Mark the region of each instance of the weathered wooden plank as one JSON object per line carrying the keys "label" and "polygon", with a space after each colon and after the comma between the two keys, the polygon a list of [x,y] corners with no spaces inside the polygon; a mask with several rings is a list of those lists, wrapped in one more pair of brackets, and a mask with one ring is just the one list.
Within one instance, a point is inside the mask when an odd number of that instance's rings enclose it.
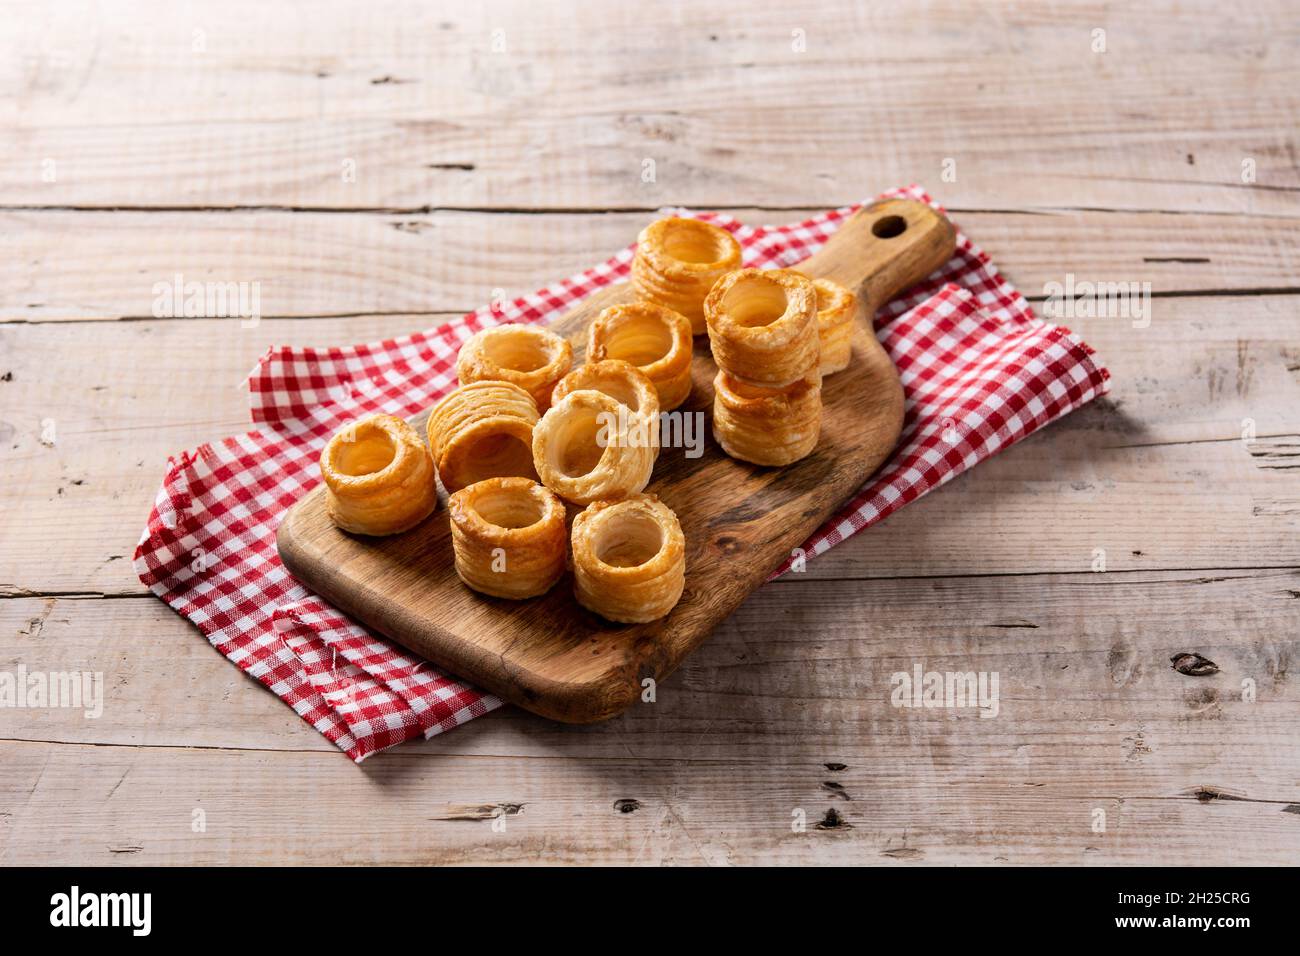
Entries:
{"label": "weathered wooden plank", "polygon": [[102,714],[90,716],[98,707],[27,709],[0,708],[0,737],[52,741],[109,742],[129,746],[186,746],[339,752],[276,698],[214,650],[198,630],[157,599],[144,595],[126,599],[20,598],[0,601],[0,672],[14,673],[21,663],[30,671],[102,674]]}
{"label": "weathered wooden plank", "polygon": [[[641,703],[613,721],[584,728],[557,724],[511,709],[392,753],[396,758],[423,755],[614,758],[633,752],[647,760],[759,762],[793,748],[813,761],[873,765],[899,738],[941,736],[952,746],[999,748],[1023,739],[1063,748],[1072,742],[1099,761],[1129,753],[1117,741],[1143,727],[1148,746],[1189,759],[1204,743],[1195,728],[1215,726],[1290,736],[1279,759],[1295,759],[1296,690],[1287,675],[1297,652],[1300,570],[1202,571],[825,581],[791,578],[761,588],[659,687],[654,703]],[[115,599],[17,598],[0,601],[0,669],[87,670],[105,674],[104,717],[87,720],[79,710],[0,708],[0,738],[66,743],[245,749],[333,751],[333,747],[211,648],[194,628],[151,597]],[[928,670],[999,671],[1001,705],[997,719],[953,719],[951,713],[890,707],[891,675],[918,663]],[[1219,675],[1193,679],[1172,672],[1169,658],[1179,652],[1199,652],[1219,664]],[[1240,694],[1245,679],[1254,681],[1258,701],[1248,706]],[[1070,736],[1074,729],[1088,738],[1088,747]]]}
{"label": "weathered wooden plank", "polygon": [[[1228,22],[1214,4],[1157,3],[1122,10],[1089,1],[1062,9],[1010,4],[977,15],[955,0],[924,5],[668,4],[648,19],[631,6],[500,2],[443,11],[412,2],[389,4],[381,17],[337,0],[312,7],[210,1],[103,20],[90,2],[15,11],[1,40],[9,96],[0,111],[13,133],[0,141],[0,203],[28,206],[290,206],[294,207],[651,208],[664,204],[832,205],[905,180],[944,181],[953,205],[991,208],[1093,206],[1295,214],[1300,206],[1291,119],[1300,111],[1300,34],[1284,0]],[[1243,185],[1243,163],[1253,162],[1256,185]],[[654,181],[644,181],[645,160],[655,162]]]}
{"label": "weathered wooden plank", "polygon": [[[756,593],[647,703],[604,725],[566,728],[516,710],[490,716],[447,735],[372,758],[361,772],[208,647],[184,624],[150,600],[0,601],[0,666],[104,669],[108,693],[101,721],[68,711],[0,710],[6,776],[0,782],[0,858],[7,862],[143,863],[370,862],[881,862],[1294,863],[1300,848],[1293,812],[1300,761],[1295,685],[1286,674],[1297,653],[1297,572],[1221,572],[1204,579],[1159,573],[774,584]],[[999,712],[990,720],[969,709],[910,709],[891,706],[891,675],[922,669],[999,673]],[[1170,669],[1170,655],[1201,652],[1221,667],[1210,677],[1186,677]],[[832,807],[852,829],[817,830]],[[206,833],[191,831],[195,809],[206,813]],[[1091,830],[1097,807],[1106,812],[1106,833]],[[803,834],[790,829],[800,808],[810,824]],[[504,832],[493,832],[489,817],[506,812]],[[1254,682],[1255,701],[1242,700],[1246,679]]]}
{"label": "weathered wooden plank", "polygon": [[[155,284],[171,285],[178,273],[185,281],[257,283],[259,314],[266,317],[354,315],[393,312],[468,311],[500,295],[517,296],[589,267],[631,243],[654,213],[614,213],[603,215],[440,213],[412,216],[370,214],[53,212],[0,213],[0,318],[15,320],[146,318],[155,316]],[[1294,219],[1228,215],[1129,213],[1022,214],[964,212],[953,215],[1028,297],[1043,297],[1048,282],[1113,281],[1148,283],[1154,294],[1293,287],[1300,272],[1300,232]],[[823,210],[738,210],[732,215],[755,225],[791,222]]]}
{"label": "weathered wooden plank", "polygon": [[[1206,772],[1133,765],[1120,758],[1098,763],[1091,776],[1035,774],[1027,754],[1036,744],[986,755],[965,753],[936,757],[933,745],[895,748],[878,767],[833,775],[851,801],[825,789],[828,772],[819,762],[797,759],[741,767],[729,762],[646,763],[631,757],[597,762],[448,757],[429,761],[387,761],[360,771],[331,755],[0,744],[6,767],[3,863],[108,865],[411,864],[929,864],[1224,865],[1293,865],[1298,849],[1290,797],[1234,800],[1265,750],[1244,737],[1220,772],[1235,784],[1224,799],[1197,799]],[[1097,809],[1105,812],[1106,833],[1091,832]],[[932,776],[919,769],[936,758],[945,768]],[[804,832],[791,831],[800,811],[808,823]],[[833,809],[842,825],[821,829]]]}
{"label": "weathered wooden plank", "polygon": [[245,330],[236,319],[120,324],[127,334],[105,338],[96,330],[112,326],[0,326],[0,352],[6,364],[0,371],[0,440],[6,477],[0,511],[5,546],[0,553],[0,583],[12,591],[35,570],[43,588],[61,591],[140,591],[129,561],[171,453],[248,428],[246,374],[271,344],[291,340],[307,346],[389,337],[451,316],[397,317],[269,323]]}
{"label": "weathered wooden plank", "polygon": [[[1110,570],[1300,565],[1299,508],[1294,476],[1300,402],[1300,320],[1291,297],[1158,299],[1149,329],[1136,329],[1122,319],[1085,319],[1076,323],[1114,372],[1113,394],[990,460],[865,534],[808,563],[807,575],[830,577],[1088,570],[1102,548]],[[242,429],[246,404],[240,381],[269,343],[329,344],[394,335],[423,323],[424,317],[390,316],[309,321],[265,321],[253,330],[227,320],[0,326],[0,353],[6,356],[0,436],[8,479],[0,485],[0,581],[8,590],[138,592],[141,588],[128,563],[169,454]],[[1252,419],[1259,439],[1251,445],[1240,441],[1244,420]],[[55,424],[55,446],[40,443],[43,421]]]}

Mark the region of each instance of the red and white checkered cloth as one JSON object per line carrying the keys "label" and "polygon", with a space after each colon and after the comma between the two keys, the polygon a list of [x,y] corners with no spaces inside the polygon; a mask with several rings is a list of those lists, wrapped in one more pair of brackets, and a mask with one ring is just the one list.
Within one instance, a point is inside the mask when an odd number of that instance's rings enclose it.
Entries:
{"label": "red and white checkered cloth", "polygon": [[[249,376],[254,430],[173,457],[133,561],[142,581],[173,608],[194,622],[218,650],[265,685],[356,761],[403,741],[447,730],[500,706],[502,701],[453,678],[354,622],[294,581],[275,553],[275,532],[285,511],[319,481],[318,456],[326,440],[347,421],[378,411],[406,418],[429,406],[455,385],[454,359],[461,343],[479,328],[503,322],[551,322],[595,289],[628,277],[632,246],[576,276],[509,303],[494,303],[441,327],[372,344],[326,349],[272,348]],[[822,553],[980,461],[1107,391],[1108,372],[1094,361],[1092,350],[1068,330],[1041,322],[979,249],[959,232],[956,253],[946,266],[875,316],[877,334],[900,371],[908,404],[900,446],[872,480],[805,543],[807,557]],[[792,267],[818,249],[857,205],[778,228],[744,226],[728,216],[675,211],[715,223],[732,232],[743,247],[746,267]],[[886,193],[934,202],[917,186]]]}

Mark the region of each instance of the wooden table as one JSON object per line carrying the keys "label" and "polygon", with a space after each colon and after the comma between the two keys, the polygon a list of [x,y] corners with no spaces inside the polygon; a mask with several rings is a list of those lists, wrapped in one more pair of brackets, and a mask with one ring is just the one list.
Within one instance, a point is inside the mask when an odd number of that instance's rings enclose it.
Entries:
{"label": "wooden table", "polygon": [[[1220,3],[851,5],[792,0],[712,14],[701,4],[368,3],[207,0],[192,4],[5,4],[1,17],[0,440],[0,668],[103,671],[105,711],[97,721],[66,710],[0,709],[0,861],[7,863],[1065,863],[1070,864],[1300,862],[1300,636],[1300,23],[1286,0],[1231,11]],[[130,559],[168,455],[245,427],[243,376],[270,344],[350,344],[436,324],[498,295],[526,292],[618,249],[664,204],[729,210],[748,222],[783,222],[914,180],[924,183],[1032,300],[1065,279],[1151,283],[1151,321],[1070,319],[1113,371],[1113,392],[756,594],[664,685],[656,700],[604,725],[569,728],[511,709],[356,766],[141,587]],[[914,668],[999,673],[1001,713],[893,708],[889,675]],[[153,318],[153,285],[179,274],[200,281],[260,281],[262,320]],[[1186,677],[1169,664],[1182,651],[1215,660],[1218,674]]]}

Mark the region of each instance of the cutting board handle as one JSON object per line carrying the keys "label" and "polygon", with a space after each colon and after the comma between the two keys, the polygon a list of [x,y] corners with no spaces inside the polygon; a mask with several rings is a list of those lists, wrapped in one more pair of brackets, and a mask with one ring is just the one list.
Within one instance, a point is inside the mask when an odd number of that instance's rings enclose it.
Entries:
{"label": "cutting board handle", "polygon": [[850,216],[820,250],[795,268],[811,276],[832,279],[858,293],[865,305],[864,313],[869,319],[881,305],[927,277],[952,257],[956,242],[955,228],[942,214],[926,203],[910,199],[885,199],[864,207]]}

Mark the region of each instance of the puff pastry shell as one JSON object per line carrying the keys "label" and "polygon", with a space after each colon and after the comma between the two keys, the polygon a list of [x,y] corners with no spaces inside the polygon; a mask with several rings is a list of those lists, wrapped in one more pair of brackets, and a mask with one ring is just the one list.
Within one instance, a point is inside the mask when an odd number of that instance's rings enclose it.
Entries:
{"label": "puff pastry shell", "polygon": [[353,423],[336,433],[322,451],[320,466],[326,489],[327,511],[334,523],[346,531],[369,535],[391,535],[408,530],[423,520],[437,507],[437,496],[434,463],[418,432],[403,420],[387,415],[376,415]]}
{"label": "puff pastry shell", "polygon": [[685,574],[685,541],[677,516],[653,494],[638,494],[617,502],[602,501],[592,504],[573,519],[572,546],[576,598],[583,606],[609,620],[622,623],[650,622],[666,615],[677,603],[683,591]]}
{"label": "puff pastry shell", "polygon": [[603,392],[583,388],[565,395],[549,409],[534,428],[532,446],[534,466],[544,485],[563,498],[576,504],[585,505],[594,501],[619,499],[642,491],[650,479],[658,446],[641,440],[634,430],[638,422],[621,403]]}
{"label": "puff pastry shell", "polygon": [[521,387],[531,394],[540,412],[549,406],[551,392],[556,382],[568,372],[572,364],[572,347],[569,342],[549,330],[535,326],[511,324],[492,327],[478,332],[463,344],[458,354],[456,366],[460,384],[489,380],[510,382]]}
{"label": "puff pastry shell", "polygon": [[442,399],[431,411],[427,426],[429,444],[443,484],[450,494],[486,478],[515,476],[535,479],[537,475],[532,463],[532,436],[539,416],[535,402],[529,393],[519,386],[499,381],[480,381],[461,386]]}
{"label": "puff pastry shell", "polygon": [[724,371],[720,371],[714,381],[713,435],[728,456],[761,465],[783,466],[803,458],[815,448],[819,437],[822,415],[820,376],[815,370],[802,380],[780,389],[755,386],[737,380]]}
{"label": "puff pastry shell", "polygon": [[496,477],[472,484],[454,493],[448,501],[456,573],[472,589],[495,597],[522,599],[537,596],[549,590],[564,572],[567,547],[564,505],[557,496],[530,479],[518,477]]}
{"label": "puff pastry shell", "polygon": [[660,409],[665,411],[677,408],[689,395],[692,387],[691,368],[693,349],[691,324],[685,317],[669,308],[648,301],[605,308],[588,328],[587,362],[598,362],[608,359],[623,360],[637,367],[653,384],[658,395]]}
{"label": "puff pastry shell", "polygon": [[820,369],[823,376],[838,372],[849,366],[851,359],[852,336],[856,321],[861,311],[859,298],[854,292],[834,281],[823,278],[811,279],[816,295],[817,321],[820,350]]}
{"label": "puff pastry shell", "polygon": [[659,405],[658,394],[650,381],[639,369],[625,361],[608,359],[603,361],[589,363],[570,373],[558,383],[552,396],[552,402],[558,402],[570,393],[581,390],[593,390],[607,395],[628,408],[629,440],[647,442],[657,449],[659,434]]}
{"label": "puff pastry shell", "polygon": [[667,307],[685,316],[691,323],[693,334],[704,334],[705,326],[702,305],[707,294],[717,280],[725,273],[741,267],[741,248],[729,231],[695,219],[667,218],[650,223],[640,234],[632,267],[632,283],[638,298]]}
{"label": "puff pastry shell", "polygon": [[806,277],[790,271],[745,269],[726,274],[711,290],[704,305],[711,348],[716,364],[735,378],[770,387],[782,387],[795,382],[820,366],[815,289]]}

